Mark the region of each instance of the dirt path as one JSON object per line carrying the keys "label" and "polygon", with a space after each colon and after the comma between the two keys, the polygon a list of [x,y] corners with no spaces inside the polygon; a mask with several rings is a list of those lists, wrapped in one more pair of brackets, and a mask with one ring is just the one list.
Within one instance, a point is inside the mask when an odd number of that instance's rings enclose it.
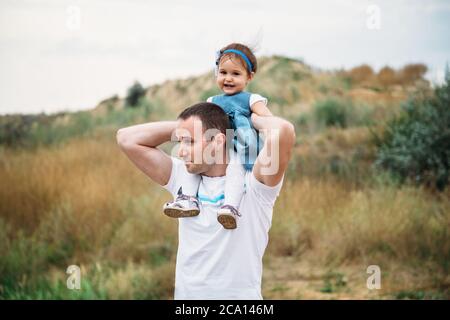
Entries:
{"label": "dirt path", "polygon": [[264,262],[263,287],[263,295],[264,299],[395,299],[397,293],[392,291],[392,286],[385,286],[385,288],[369,290],[366,285],[367,279],[370,275],[366,273],[367,266],[343,266],[333,270],[318,266],[314,266],[306,261],[300,261],[290,257],[272,257]]}

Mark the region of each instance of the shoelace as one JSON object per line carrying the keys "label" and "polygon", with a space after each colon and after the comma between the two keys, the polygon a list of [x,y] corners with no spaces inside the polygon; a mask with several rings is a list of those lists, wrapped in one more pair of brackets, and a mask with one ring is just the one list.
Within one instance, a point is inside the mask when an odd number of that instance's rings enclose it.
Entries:
{"label": "shoelace", "polygon": [[199,204],[197,198],[183,194],[178,194],[178,197],[177,195],[176,201],[181,200],[186,200],[194,202],[198,205]]}
{"label": "shoelace", "polygon": [[230,205],[224,205],[220,208],[223,208],[230,209],[233,214],[238,216],[241,217],[241,215],[237,210],[237,209]]}

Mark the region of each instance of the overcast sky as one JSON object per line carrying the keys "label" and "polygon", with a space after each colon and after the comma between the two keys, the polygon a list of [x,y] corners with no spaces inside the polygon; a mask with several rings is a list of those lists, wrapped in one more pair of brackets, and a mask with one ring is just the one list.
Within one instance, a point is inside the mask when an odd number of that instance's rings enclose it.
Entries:
{"label": "overcast sky", "polygon": [[200,74],[213,69],[215,50],[228,43],[237,41],[259,46],[257,56],[277,54],[304,59],[306,63],[319,68],[348,68],[364,63],[372,65],[376,70],[385,65],[397,67],[414,62],[424,62],[431,68],[428,77],[436,81],[442,80],[446,62],[450,62],[450,1],[444,0],[393,0],[389,1],[345,0],[291,0],[261,1],[229,0],[223,1],[203,0],[197,1],[165,0],[161,1],[141,0],[35,0],[0,0],[0,113],[22,113],[51,112],[92,108],[101,100],[115,94],[123,95],[135,79],[146,86],[166,80]]}

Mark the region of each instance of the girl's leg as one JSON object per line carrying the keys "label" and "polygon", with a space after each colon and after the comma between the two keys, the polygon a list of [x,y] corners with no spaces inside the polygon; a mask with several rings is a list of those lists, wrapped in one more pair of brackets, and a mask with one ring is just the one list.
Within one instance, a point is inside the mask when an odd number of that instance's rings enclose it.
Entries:
{"label": "girl's leg", "polygon": [[237,220],[238,216],[241,216],[238,209],[244,193],[245,174],[245,170],[237,155],[233,151],[230,155],[231,160],[227,167],[226,173],[225,192],[225,196],[224,205],[219,209],[217,219],[226,229],[235,229],[237,226]]}
{"label": "girl's leg", "polygon": [[239,160],[238,155],[234,152],[230,152],[230,162],[227,167],[226,171],[226,175],[224,201],[224,205],[230,205],[238,209],[244,192],[245,176],[245,170],[242,163]]}

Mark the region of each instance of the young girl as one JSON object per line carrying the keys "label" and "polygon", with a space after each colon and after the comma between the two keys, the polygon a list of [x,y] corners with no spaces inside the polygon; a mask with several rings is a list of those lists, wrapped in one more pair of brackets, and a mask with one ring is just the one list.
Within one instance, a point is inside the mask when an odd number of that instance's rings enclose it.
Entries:
{"label": "young girl", "polygon": [[[224,203],[219,210],[217,220],[227,229],[233,229],[237,227],[237,219],[240,215],[238,208],[244,192],[244,179],[246,171],[251,171],[258,152],[262,146],[252,125],[250,116],[252,112],[262,116],[272,116],[267,106],[267,99],[259,95],[243,91],[253,78],[257,70],[257,59],[247,46],[237,43],[233,43],[221,49],[216,60],[216,82],[223,94],[208,98],[207,101],[218,105],[229,115],[235,134],[233,142],[239,159],[232,154],[231,161],[227,167],[224,197]],[[173,217],[187,217],[199,215],[199,202],[197,198],[197,193],[201,177],[197,175],[189,175],[182,184],[175,201],[164,204],[164,214]]]}

